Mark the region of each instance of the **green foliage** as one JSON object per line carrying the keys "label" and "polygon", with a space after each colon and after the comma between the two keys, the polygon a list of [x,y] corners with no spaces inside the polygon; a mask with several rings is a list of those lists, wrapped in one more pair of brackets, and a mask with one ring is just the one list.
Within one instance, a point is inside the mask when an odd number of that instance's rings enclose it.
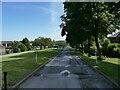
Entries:
{"label": "green foliage", "polygon": [[43,43],[44,47],[45,46],[51,47],[52,46],[52,42],[51,38],[44,38]]}
{"label": "green foliage", "polygon": [[31,50],[32,49],[29,41],[25,36],[25,39],[24,37],[22,41],[21,41],[27,48],[27,50]]}
{"label": "green foliage", "polygon": [[13,47],[13,52],[16,53],[21,52],[20,48],[18,47]]}
{"label": "green foliage", "polygon": [[11,52],[9,50],[5,50],[6,54],[9,54]]}
{"label": "green foliage", "polygon": [[23,52],[29,49],[26,47],[27,46],[22,43],[18,41],[14,41],[12,45],[13,49],[14,54],[15,53],[19,52]]}
{"label": "green foliage", "polygon": [[108,51],[108,56],[111,57],[119,57],[120,59],[120,47],[119,49],[120,44],[109,44],[107,49]]}
{"label": "green foliage", "polygon": [[103,45],[101,49],[101,50],[103,54],[104,55],[110,57],[118,57],[119,59],[120,55],[120,44],[118,43],[119,44],[115,43],[112,44],[111,43],[104,45],[103,43]]}
{"label": "green foliage", "polygon": [[90,57],[86,57],[88,56],[82,54],[77,51],[73,50],[75,49],[70,49],[72,50],[76,53],[75,54],[79,55],[82,61],[83,60],[87,62],[87,63],[93,66],[93,68],[97,69],[101,71],[115,81],[116,81],[116,84],[117,82],[120,86],[119,74],[118,76],[119,69],[118,69],[120,66],[118,62],[118,58],[106,58],[106,59],[101,61],[100,59],[99,63],[96,63],[96,57],[94,56]]}
{"label": "green foliage", "polygon": [[18,41],[14,41],[13,43],[12,41],[12,47],[17,47],[22,43]]}
{"label": "green foliage", "polygon": [[119,74],[118,76],[119,69],[118,69],[120,66],[118,62],[118,58],[106,58],[106,59],[101,61],[100,59],[99,63],[96,64],[96,57],[95,56],[89,57],[85,56],[87,55],[80,54],[77,50],[76,52],[73,48],[72,50],[74,50],[75,54],[79,55],[82,61],[83,60],[87,62],[87,63],[91,65],[95,68],[101,71],[115,81],[116,81],[116,84],[117,82],[120,86]]}
{"label": "green foliage", "polygon": [[58,41],[53,41],[53,46],[63,47],[67,45],[67,44],[64,40],[60,40]]}
{"label": "green foliage", "polygon": [[[43,64],[58,54],[62,49],[47,49],[45,50],[38,50],[39,54],[38,52],[39,56],[38,54],[38,63],[35,62],[35,55],[34,51],[32,52],[25,53],[20,55],[13,56],[5,58],[2,59],[2,73],[6,71],[8,72],[7,79],[7,84],[8,88],[10,86],[12,87],[14,85],[26,76],[37,68],[42,64]],[[4,78],[5,77],[2,77],[2,81]],[[4,82],[3,85],[1,86],[4,86]]]}
{"label": "green foliage", "polygon": [[111,42],[107,39],[101,42],[101,51],[104,56],[108,56],[108,49],[107,51],[108,46],[110,43]]}
{"label": "green foliage", "polygon": [[33,45],[34,46],[40,46],[41,44],[39,39],[38,38],[34,40]]}
{"label": "green foliage", "polygon": [[19,49],[19,45],[22,43],[18,41],[14,41],[12,44],[12,48],[13,46],[12,50],[14,54],[15,53],[21,52],[20,47]]}
{"label": "green foliage", "polygon": [[38,38],[34,40],[33,45],[34,46],[40,46],[41,50],[42,48],[43,45],[45,50],[46,46],[51,47],[52,46],[52,42],[51,38],[38,37]]}
{"label": "green foliage", "polygon": [[61,17],[61,19],[64,23],[63,22],[60,26],[62,29],[61,35],[63,36],[66,35],[66,39],[67,43],[70,43],[70,45],[75,46],[79,44],[82,44],[88,40],[88,46],[86,47],[86,51],[89,52],[90,46],[90,42],[92,45],[91,38],[92,37],[94,37],[94,42],[95,40],[97,50],[100,56],[100,51],[99,40],[106,38],[108,34],[112,33],[118,27],[120,23],[119,21],[120,21],[118,16],[119,14],[118,5],[119,1],[118,3],[111,2],[107,3],[103,2],[89,2],[91,3],[83,2],[85,3],[81,2],[77,3],[73,2],[64,2],[64,9],[65,15],[64,13]]}
{"label": "green foliage", "polygon": [[27,48],[22,42],[18,47],[20,48],[21,52],[23,52],[27,50]]}

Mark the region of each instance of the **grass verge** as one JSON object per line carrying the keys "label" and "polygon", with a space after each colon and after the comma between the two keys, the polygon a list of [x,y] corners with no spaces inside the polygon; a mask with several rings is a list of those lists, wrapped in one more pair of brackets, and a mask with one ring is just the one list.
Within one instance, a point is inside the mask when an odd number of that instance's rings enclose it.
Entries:
{"label": "grass verge", "polygon": [[6,72],[5,71],[8,73],[7,78],[7,84],[8,86],[12,86],[14,85],[20,80],[30,73],[38,67],[46,62],[58,54],[62,49],[48,49],[44,50],[38,50],[39,54],[38,52],[38,63],[36,63],[35,58],[35,52],[31,52],[19,55],[9,57],[5,58],[2,59],[2,72]]}
{"label": "grass verge", "polygon": [[80,52],[75,50],[76,49],[72,49],[70,50],[74,51],[75,54],[79,55],[81,59],[85,61],[98,70],[99,70],[109,77],[114,81],[120,86],[120,77],[119,79],[120,73],[120,62],[119,64],[120,60],[119,58],[105,58],[105,60],[100,60],[97,64],[96,61],[96,57],[95,56],[87,57],[87,55],[85,54],[78,53]]}

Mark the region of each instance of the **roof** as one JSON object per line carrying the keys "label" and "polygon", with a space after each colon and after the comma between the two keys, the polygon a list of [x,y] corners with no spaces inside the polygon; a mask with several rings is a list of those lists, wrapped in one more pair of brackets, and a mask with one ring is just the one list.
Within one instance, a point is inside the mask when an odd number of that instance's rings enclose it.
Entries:
{"label": "roof", "polygon": [[108,37],[109,38],[113,38],[120,37],[120,31]]}
{"label": "roof", "polygon": [[4,48],[4,46],[0,44],[0,47]]}
{"label": "roof", "polygon": [[13,42],[11,41],[2,41],[2,44],[7,44],[5,43],[10,44]]}
{"label": "roof", "polygon": [[[10,44],[15,41],[2,41],[2,44],[7,44],[5,43]],[[30,41],[28,42],[33,43],[35,41]],[[19,40],[19,42],[20,42],[20,41]]]}

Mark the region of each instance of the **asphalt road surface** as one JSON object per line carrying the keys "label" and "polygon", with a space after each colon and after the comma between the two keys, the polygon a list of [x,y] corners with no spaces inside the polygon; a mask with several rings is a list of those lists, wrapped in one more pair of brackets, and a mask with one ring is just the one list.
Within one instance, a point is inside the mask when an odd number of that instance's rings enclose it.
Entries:
{"label": "asphalt road surface", "polygon": [[115,86],[103,76],[90,67],[77,56],[73,54],[73,52],[68,49],[70,48],[65,48],[61,53],[47,64],[45,66],[42,70],[38,71],[35,75],[32,76],[27,80],[23,83],[21,84],[19,88],[115,88]]}

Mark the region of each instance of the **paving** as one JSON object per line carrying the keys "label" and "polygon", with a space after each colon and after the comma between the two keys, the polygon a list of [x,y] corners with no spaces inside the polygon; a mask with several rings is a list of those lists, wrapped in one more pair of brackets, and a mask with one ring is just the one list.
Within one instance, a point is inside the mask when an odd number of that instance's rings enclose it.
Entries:
{"label": "paving", "polygon": [[69,48],[65,48],[58,56],[53,59],[47,64],[46,63],[45,67],[41,70],[37,72],[33,75],[27,80],[20,85],[19,88],[116,88],[116,87],[112,82],[107,79],[102,75],[88,65],[83,61],[76,55],[74,55],[72,51],[69,50]]}

